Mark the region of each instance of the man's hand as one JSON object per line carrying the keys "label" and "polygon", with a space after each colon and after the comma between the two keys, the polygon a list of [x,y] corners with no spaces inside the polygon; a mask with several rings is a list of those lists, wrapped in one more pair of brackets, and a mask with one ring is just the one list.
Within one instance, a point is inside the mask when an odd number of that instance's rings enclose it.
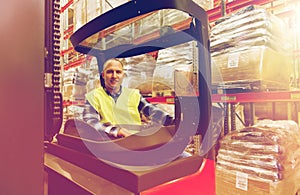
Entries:
{"label": "man's hand", "polygon": [[166,117],[163,125],[166,126],[175,125],[175,118],[172,117],[168,115]]}
{"label": "man's hand", "polygon": [[132,133],[128,131],[128,130],[124,128],[120,128],[118,132],[117,137],[127,137],[131,135],[132,135]]}

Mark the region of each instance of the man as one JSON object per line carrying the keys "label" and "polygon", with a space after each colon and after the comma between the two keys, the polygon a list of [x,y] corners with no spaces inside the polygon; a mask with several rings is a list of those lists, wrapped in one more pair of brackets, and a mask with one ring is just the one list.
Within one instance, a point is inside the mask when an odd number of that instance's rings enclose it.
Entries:
{"label": "man", "polygon": [[123,65],[121,61],[115,58],[114,58],[104,62],[103,69],[101,76],[104,82],[101,82],[102,86],[86,94],[86,100],[87,100],[84,111],[83,116],[84,121],[93,126],[97,131],[104,131],[111,136],[118,137],[125,137],[130,135],[133,133],[128,129],[116,126],[118,124],[141,125],[140,111],[146,116],[150,117],[152,121],[160,124],[166,126],[173,124],[174,122],[173,118],[167,113],[161,110],[148,102],[142,97],[137,89],[131,89],[121,86],[124,76]]}

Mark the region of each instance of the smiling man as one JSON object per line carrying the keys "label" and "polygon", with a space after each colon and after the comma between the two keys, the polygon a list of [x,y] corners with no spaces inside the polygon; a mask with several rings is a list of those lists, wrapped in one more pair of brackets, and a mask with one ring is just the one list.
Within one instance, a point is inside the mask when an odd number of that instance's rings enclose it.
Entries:
{"label": "smiling man", "polygon": [[134,133],[127,129],[118,126],[118,124],[141,125],[140,113],[142,112],[145,116],[149,116],[153,122],[166,126],[175,123],[172,116],[151,104],[141,96],[139,90],[122,87],[122,82],[124,77],[123,64],[119,59],[114,58],[105,62],[103,66],[103,70],[101,74],[103,81],[101,87],[97,88],[86,94],[86,99],[87,101],[85,105],[83,116],[84,121],[93,126],[97,131],[104,131],[110,135],[116,137],[125,137]]}
{"label": "smiling man", "polygon": [[111,59],[107,61],[106,62],[104,65],[104,69],[102,73],[102,78],[104,79],[105,83],[105,89],[111,93],[112,94],[116,94],[120,92],[121,85],[124,77],[123,65],[120,60],[115,59]]}

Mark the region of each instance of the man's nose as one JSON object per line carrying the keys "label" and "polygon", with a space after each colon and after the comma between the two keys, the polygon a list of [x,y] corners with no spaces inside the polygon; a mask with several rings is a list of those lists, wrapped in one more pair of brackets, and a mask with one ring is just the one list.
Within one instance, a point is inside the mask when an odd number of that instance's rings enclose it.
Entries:
{"label": "man's nose", "polygon": [[117,75],[116,71],[113,71],[112,76],[112,77],[116,78],[114,77],[117,77]]}

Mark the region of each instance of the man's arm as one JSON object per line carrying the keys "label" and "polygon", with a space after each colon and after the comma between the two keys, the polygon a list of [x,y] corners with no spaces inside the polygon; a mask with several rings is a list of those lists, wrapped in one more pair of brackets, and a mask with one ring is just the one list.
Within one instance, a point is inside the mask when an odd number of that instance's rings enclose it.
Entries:
{"label": "man's arm", "polygon": [[174,124],[174,118],[164,111],[154,105],[150,103],[144,98],[141,96],[140,102],[138,108],[145,116],[150,117],[152,121],[165,126],[172,125]]}
{"label": "man's arm", "polygon": [[86,102],[84,106],[83,116],[83,120],[87,123],[93,127],[98,131],[103,131],[107,133],[112,136],[117,137],[117,128],[112,125],[109,123],[101,123],[100,120],[101,119],[100,116],[96,110],[87,102]]}
{"label": "man's arm", "polygon": [[100,120],[101,119],[100,116],[96,110],[87,102],[86,102],[84,106],[83,116],[83,120],[87,123],[93,127],[98,131],[103,131],[110,135],[110,136],[117,137],[125,137],[130,135],[130,134],[126,129],[120,128],[115,126],[110,123],[101,123]]}

